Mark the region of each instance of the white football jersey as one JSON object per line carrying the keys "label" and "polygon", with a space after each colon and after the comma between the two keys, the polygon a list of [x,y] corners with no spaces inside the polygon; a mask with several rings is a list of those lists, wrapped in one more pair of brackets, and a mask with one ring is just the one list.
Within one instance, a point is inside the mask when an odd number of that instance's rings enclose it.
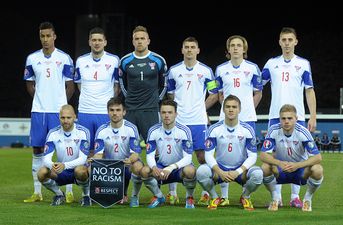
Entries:
{"label": "white football jersey", "polygon": [[147,155],[151,154],[155,154],[156,149],[159,154],[159,158],[158,163],[164,166],[168,166],[177,162],[184,158],[186,154],[193,154],[193,148],[191,132],[189,128],[176,122],[175,126],[171,130],[167,130],[163,127],[162,123],[158,123],[149,129],[147,140],[148,140],[147,147]]}
{"label": "white football jersey", "polygon": [[313,84],[311,70],[309,61],[305,59],[295,55],[291,60],[285,60],[283,56],[279,56],[268,60],[262,71],[262,77],[264,86],[269,80],[271,83],[271,95],[272,97],[270,107],[269,115],[269,119],[279,118],[279,111],[281,107],[285,104],[291,104],[295,106],[297,110],[298,120],[305,121],[304,96],[304,88],[313,88]]}
{"label": "white football jersey", "polygon": [[59,126],[50,130],[47,136],[44,152],[43,164],[49,168],[53,165],[52,158],[53,154],[56,150],[57,162],[65,163],[65,169],[72,169],[79,165],[85,164],[89,153],[89,143],[90,135],[88,129],[78,124],[74,124],[74,129],[70,132],[65,132],[61,126]]}
{"label": "white football jersey", "polygon": [[[174,94],[175,98],[174,99],[177,104],[177,111],[178,115],[176,119],[179,123],[187,125],[196,125],[207,124],[207,118],[205,102],[207,86],[207,83],[213,81],[214,77],[212,69],[205,65],[199,62],[196,63],[193,68],[187,68],[183,61],[171,67],[168,73],[168,93]],[[209,93],[215,93],[218,91],[215,89],[209,91]]]}
{"label": "white football jersey", "polygon": [[[215,73],[216,79],[219,85],[218,90],[219,92],[223,92],[224,99],[230,95],[235,95],[240,99],[241,103],[241,111],[239,115],[239,120],[244,121],[257,121],[256,113],[253,98],[253,91],[262,91],[262,81],[261,74],[260,70],[257,65],[247,60],[243,60],[241,64],[236,67],[232,65],[231,60],[218,66]],[[220,120],[224,119],[225,117],[223,110],[223,104],[220,111]]]}
{"label": "white football jersey", "polygon": [[80,83],[81,87],[79,101],[78,111],[82,113],[99,114],[107,114],[107,103],[110,98],[114,96],[114,85],[118,78],[118,72],[119,60],[118,56],[110,54],[111,53],[104,52],[103,56],[98,59],[94,59],[90,53],[84,55],[79,57],[76,62],[76,71],[74,79],[74,83]]}
{"label": "white football jersey", "polygon": [[105,159],[123,160],[130,157],[131,153],[141,153],[141,149],[139,143],[139,134],[136,126],[132,123],[124,119],[123,124],[120,128],[113,128],[109,122],[99,127],[96,133],[95,138],[95,149],[94,154],[101,153],[103,154]]}
{"label": "white football jersey", "polygon": [[240,122],[234,127],[228,127],[223,120],[210,126],[207,134],[207,138],[205,144],[205,151],[211,151],[215,148],[215,158],[218,164],[219,165],[228,169],[235,169],[241,166],[245,162],[248,157],[248,151],[254,154],[257,154],[255,132],[251,126],[244,122]]}
{"label": "white football jersey", "polygon": [[295,128],[291,136],[286,136],[284,133],[280,123],[272,125],[269,129],[262,147],[261,151],[266,152],[275,152],[275,158],[283,161],[294,162],[298,162],[307,160],[309,155],[313,155],[320,154],[317,147],[310,132],[304,127],[298,124],[295,125]]}
{"label": "white football jersey", "polygon": [[59,113],[61,106],[67,104],[67,99],[65,86],[65,82],[68,81],[73,80],[74,67],[73,62],[69,55],[56,48],[49,57],[45,56],[42,50],[39,50],[29,55],[26,60],[26,65],[24,75],[24,80],[35,82],[35,92],[32,104],[32,112]]}

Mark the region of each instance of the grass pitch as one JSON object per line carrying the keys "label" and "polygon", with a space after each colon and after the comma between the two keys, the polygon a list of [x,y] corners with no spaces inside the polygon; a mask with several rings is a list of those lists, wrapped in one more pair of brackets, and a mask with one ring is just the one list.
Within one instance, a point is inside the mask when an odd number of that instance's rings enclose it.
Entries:
{"label": "grass pitch", "polygon": [[[45,224],[90,224],[94,225],[117,224],[153,225],[158,224],[203,224],[207,225],[224,224],[263,224],[304,225],[308,224],[315,225],[328,225],[343,224],[343,181],[342,177],[343,165],[343,154],[323,153],[324,180],[320,189],[315,193],[312,205],[313,211],[308,213],[302,212],[301,209],[289,208],[288,203],[290,196],[290,185],[283,185],[283,199],[285,207],[280,208],[278,212],[270,212],[265,208],[271,197],[263,185],[252,195],[252,200],[256,209],[252,212],[244,211],[239,204],[239,199],[241,192],[241,187],[235,183],[230,184],[229,192],[230,206],[222,207],[210,212],[206,207],[197,205],[195,209],[184,209],[185,193],[182,185],[178,184],[178,193],[181,203],[176,206],[165,205],[154,209],[148,209],[147,205],[152,195],[143,185],[140,196],[140,208],[129,208],[128,204],[124,205],[118,205],[105,209],[95,204],[88,208],[81,208],[78,202],[55,207],[50,206],[53,194],[43,187],[43,202],[35,203],[26,203],[22,201],[33,193],[33,187],[31,171],[32,149],[0,149],[0,224]],[[79,201],[81,197],[79,186],[73,185],[74,197]],[[200,185],[197,185],[195,195],[196,201],[200,198],[201,190]],[[301,199],[305,192],[306,186],[301,187]],[[164,185],[161,190],[166,194],[168,186]],[[131,193],[131,184],[128,191]],[[218,193],[220,193],[218,185]]]}

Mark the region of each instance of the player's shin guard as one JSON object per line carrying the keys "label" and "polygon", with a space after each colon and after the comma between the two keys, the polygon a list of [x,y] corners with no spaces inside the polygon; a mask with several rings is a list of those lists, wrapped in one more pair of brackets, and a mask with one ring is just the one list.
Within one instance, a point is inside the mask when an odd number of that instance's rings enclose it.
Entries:
{"label": "player's shin guard", "polygon": [[278,184],[275,186],[275,190],[277,194],[277,199],[281,200],[282,198],[282,184]]}
{"label": "player's shin guard", "polygon": [[302,186],[295,184],[291,184],[291,199],[299,198],[300,188]]}
{"label": "player's shin guard", "polygon": [[191,179],[183,178],[183,185],[185,186],[186,190],[186,199],[189,196],[193,196],[194,191],[196,186],[196,178]]}
{"label": "player's shin guard", "polygon": [[77,184],[81,187],[82,191],[82,196],[89,196],[90,194],[90,183],[88,178],[86,181],[84,181],[76,180]]}
{"label": "player's shin guard", "polygon": [[273,200],[277,200],[278,202],[279,198],[278,200],[278,195],[276,191],[276,188],[275,187],[277,183],[275,178],[274,175],[271,175],[263,178],[263,182],[267,189],[271,194],[271,196]]}
{"label": "player's shin guard", "polygon": [[254,166],[249,169],[247,176],[248,179],[245,185],[244,184],[245,190],[242,196],[246,196],[247,197],[251,195],[249,194],[257,190],[258,187],[262,184],[263,180],[263,172],[260,167]]}
{"label": "player's shin guard", "polygon": [[308,187],[305,194],[304,199],[305,200],[311,200],[314,192],[318,189],[319,189],[320,186],[323,180],[323,176],[321,179],[317,180],[314,179],[310,177],[307,181],[307,185]]}
{"label": "player's shin guard", "polygon": [[198,182],[202,187],[205,191],[209,192],[212,198],[217,198],[218,196],[215,190],[214,181],[213,183],[212,176],[212,172],[210,168],[207,165],[203,164],[197,169],[196,173],[196,177]]}
{"label": "player's shin guard", "polygon": [[59,187],[54,180],[50,179],[47,180],[42,183],[45,188],[46,186],[46,188],[54,193],[55,193],[56,196],[60,196],[64,194],[63,193],[60,189]]}
{"label": "player's shin guard", "polygon": [[72,186],[72,184],[67,184],[66,186],[66,190],[67,194],[68,192],[72,192],[73,191]]}
{"label": "player's shin guard", "polygon": [[138,196],[142,185],[142,181],[143,183],[142,179],[134,174],[131,175],[131,180],[133,184],[132,191],[132,196]]}
{"label": "player's shin guard", "polygon": [[177,184],[179,183],[175,182],[173,183],[169,183],[169,190],[170,192],[169,193],[174,196],[178,195],[177,194]]}
{"label": "player's shin guard", "polygon": [[153,194],[155,196],[159,198],[163,197],[163,193],[161,191],[158,186],[158,183],[156,179],[152,177],[148,177],[150,178],[142,179],[143,180],[145,185]]}
{"label": "player's shin guard", "polygon": [[224,183],[220,183],[221,191],[221,197],[227,199],[228,197],[229,187],[229,183],[223,182]]}
{"label": "player's shin guard", "polygon": [[43,153],[39,154],[33,154],[32,163],[32,173],[34,185],[34,193],[42,194],[41,193],[41,187],[42,185],[38,179],[37,174],[38,171],[42,165],[42,161]]}

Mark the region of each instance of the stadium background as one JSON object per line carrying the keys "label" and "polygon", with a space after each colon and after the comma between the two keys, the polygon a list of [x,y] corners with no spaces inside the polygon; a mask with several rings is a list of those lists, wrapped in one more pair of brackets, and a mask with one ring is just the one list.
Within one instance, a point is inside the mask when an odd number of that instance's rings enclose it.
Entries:
{"label": "stadium background", "polygon": [[[339,23],[341,15],[338,7],[309,9],[298,8],[292,4],[271,8],[261,6],[256,8],[246,6],[241,3],[224,5],[218,1],[213,1],[209,4],[186,2],[188,3],[166,2],[160,5],[150,2],[130,2],[103,0],[69,1],[63,0],[50,2],[41,0],[21,2],[15,0],[8,3],[10,5],[0,9],[1,40],[0,71],[1,76],[0,91],[0,117],[9,118],[29,118],[30,114],[32,99],[27,93],[23,79],[23,71],[27,55],[41,48],[38,33],[39,23],[46,20],[53,22],[57,33],[56,47],[70,54],[74,61],[79,55],[89,52],[88,39],[88,30],[95,26],[102,26],[107,32],[108,45],[106,50],[121,57],[125,54],[132,51],[131,36],[132,29],[137,25],[143,25],[148,28],[151,40],[150,49],[162,55],[166,60],[169,67],[182,60],[182,56],[180,50],[182,41],[188,36],[193,36],[198,39],[201,51],[198,59],[215,70],[216,66],[225,61],[225,42],[230,35],[237,34],[245,36],[249,42],[248,60],[256,63],[261,69],[269,58],[281,54],[281,50],[278,44],[278,38],[281,27],[290,26],[297,30],[299,43],[296,49],[296,54],[308,59],[311,64],[317,99],[317,114],[341,114],[342,99],[340,90],[343,86],[342,72],[343,68],[343,31]],[[264,115],[268,113],[270,101],[270,89],[269,84],[264,89],[262,100],[256,111],[258,115]],[[219,114],[219,103],[208,112],[212,117]],[[71,104],[77,108],[78,94],[77,90],[71,100]]]}

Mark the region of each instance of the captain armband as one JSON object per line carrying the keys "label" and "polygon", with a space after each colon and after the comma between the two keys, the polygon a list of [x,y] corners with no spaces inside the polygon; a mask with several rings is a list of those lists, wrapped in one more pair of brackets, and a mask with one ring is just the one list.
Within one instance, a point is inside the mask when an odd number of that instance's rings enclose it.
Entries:
{"label": "captain armband", "polygon": [[210,91],[211,90],[215,89],[217,87],[216,82],[214,79],[213,81],[207,82],[206,87],[206,89]]}

